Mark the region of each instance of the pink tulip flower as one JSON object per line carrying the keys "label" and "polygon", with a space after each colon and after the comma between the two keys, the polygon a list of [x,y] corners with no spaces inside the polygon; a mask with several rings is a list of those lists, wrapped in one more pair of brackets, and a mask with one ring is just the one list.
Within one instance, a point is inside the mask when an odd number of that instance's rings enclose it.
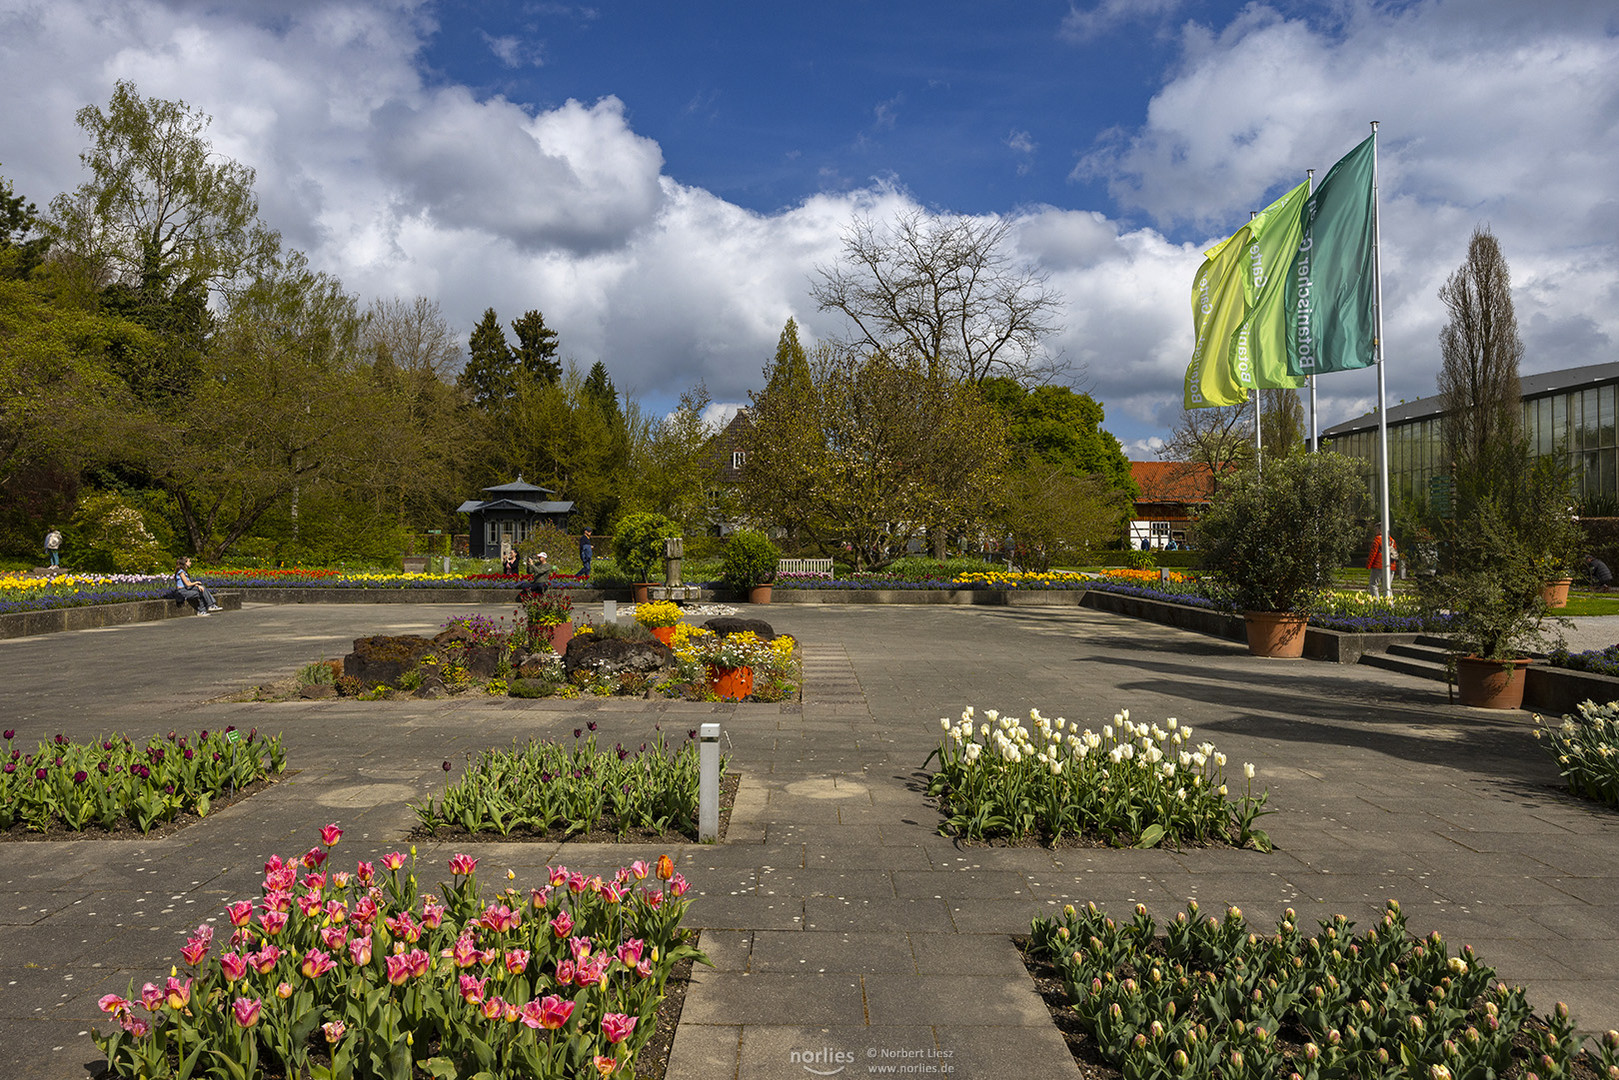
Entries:
{"label": "pink tulip flower", "polygon": [[645,880],[651,871],[649,864],[642,860],[636,860],[630,864],[629,869],[632,875],[638,880]]}
{"label": "pink tulip flower", "polygon": [[369,935],[349,940],[348,947],[351,959],[356,966],[365,966],[370,963],[372,956],[372,940]]}
{"label": "pink tulip flower", "polygon": [[540,1003],[540,1012],[541,1026],[548,1030],[558,1030],[566,1024],[574,1011],[575,1003],[561,998],[555,995],[547,995]]}
{"label": "pink tulip flower", "polygon": [[527,966],[530,958],[530,951],[522,949],[510,949],[505,955],[504,963],[508,972],[515,975],[521,975]]}
{"label": "pink tulip flower", "polygon": [[191,997],[192,979],[188,977],[184,981],[172,976],[167,979],[166,992],[167,1003],[171,1009],[179,1010],[184,1008],[189,1004]]}
{"label": "pink tulip flower", "polygon": [[258,999],[237,998],[232,1006],[235,1022],[242,1028],[248,1028],[256,1024],[260,1016],[262,1002]]}
{"label": "pink tulip flower", "polygon": [[98,1003],[101,1011],[117,1016],[128,1014],[131,1004],[129,1000],[118,995],[109,993],[101,998]]}
{"label": "pink tulip flower", "polygon": [[241,927],[247,925],[252,920],[253,905],[251,900],[245,900],[227,905],[227,913],[232,927]]}
{"label": "pink tulip flower", "polygon": [[471,975],[461,975],[459,979],[460,992],[466,1002],[475,1005],[483,1001],[486,995],[488,977],[478,978]]}
{"label": "pink tulip flower", "polygon": [[371,862],[363,861],[357,864],[355,876],[361,885],[368,885],[374,880],[375,872],[374,866]]}
{"label": "pink tulip flower", "polygon": [[627,940],[620,945],[616,953],[618,959],[627,967],[633,967],[640,962],[645,946],[642,939],[635,938]]}
{"label": "pink tulip flower", "polygon": [[474,873],[478,860],[459,853],[452,856],[449,862],[449,868],[453,876],[467,876]]}
{"label": "pink tulip flower", "polygon": [[221,956],[220,963],[227,982],[234,982],[244,977],[248,969],[248,961],[241,956],[234,952],[227,952]]}
{"label": "pink tulip flower", "polygon": [[341,1041],[346,1032],[346,1024],[340,1020],[322,1023],[322,1030],[329,1044],[334,1045]]}
{"label": "pink tulip flower", "polygon": [[289,917],[287,913],[278,911],[265,911],[261,917],[261,927],[267,935],[274,936],[280,934],[286,927]]}
{"label": "pink tulip flower", "polygon": [[142,1005],[150,1011],[155,1011],[163,1006],[166,1001],[166,994],[154,984],[148,982],[142,986],[140,998]]}
{"label": "pink tulip flower", "polygon": [[301,965],[300,969],[305,976],[311,978],[317,978],[333,969],[337,965],[330,958],[329,954],[321,950],[312,949],[306,953]]}
{"label": "pink tulip flower", "polygon": [[630,1036],[637,1024],[637,1018],[618,1013],[609,1013],[603,1017],[601,1026],[603,1033],[610,1043],[616,1044],[622,1042]]}
{"label": "pink tulip flower", "polygon": [[550,924],[557,938],[566,938],[574,927],[573,918],[564,910],[551,920]]}
{"label": "pink tulip flower", "polygon": [[322,842],[328,847],[335,846],[343,834],[343,831],[337,824],[333,823],[326,826],[321,829]]}
{"label": "pink tulip flower", "polygon": [[398,852],[392,852],[383,856],[382,861],[385,868],[391,871],[396,871],[403,867],[406,860],[405,854]]}

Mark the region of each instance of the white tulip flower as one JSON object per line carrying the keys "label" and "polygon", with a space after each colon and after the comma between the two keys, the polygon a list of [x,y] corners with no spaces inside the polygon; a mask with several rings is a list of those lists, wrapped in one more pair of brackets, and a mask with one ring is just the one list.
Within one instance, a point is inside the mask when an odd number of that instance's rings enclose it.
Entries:
{"label": "white tulip flower", "polygon": [[1255,776],[1255,767],[1250,763],[1244,763],[1243,768],[1245,778],[1252,780]]}

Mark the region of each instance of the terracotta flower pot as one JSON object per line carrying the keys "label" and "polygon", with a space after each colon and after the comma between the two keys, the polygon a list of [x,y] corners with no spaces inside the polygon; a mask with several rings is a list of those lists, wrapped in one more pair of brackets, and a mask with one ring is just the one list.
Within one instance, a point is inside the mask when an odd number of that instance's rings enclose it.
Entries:
{"label": "terracotta flower pot", "polygon": [[565,653],[568,644],[574,635],[574,624],[570,621],[550,628],[550,639],[553,650],[560,655]]}
{"label": "terracotta flower pot", "polygon": [[1300,658],[1303,654],[1307,617],[1301,614],[1286,612],[1246,612],[1245,619],[1249,651],[1252,655],[1273,658]]}
{"label": "terracotta flower pot", "polygon": [[659,627],[650,627],[649,629],[654,638],[665,645],[671,645],[674,634],[675,627],[671,626],[661,626]]}
{"label": "terracotta flower pot", "polygon": [[767,583],[750,587],[748,591],[748,602],[754,604],[770,604],[773,584]]}
{"label": "terracotta flower pot", "polygon": [[632,598],[633,602],[637,604],[649,603],[649,598],[650,590],[655,583],[647,582],[639,582],[631,584]]}
{"label": "terracotta flower pot", "polygon": [[1463,656],[1456,659],[1458,701],[1465,706],[1498,709],[1520,709],[1522,704],[1526,682],[1525,670],[1531,662],[1528,658],[1518,658],[1507,661],[1487,660],[1472,656]]}
{"label": "terracotta flower pot", "polygon": [[1541,598],[1548,609],[1563,608],[1567,604],[1572,578],[1560,578],[1546,581],[1543,585],[1541,591]]}
{"label": "terracotta flower pot", "polygon": [[751,667],[727,668],[709,667],[709,681],[711,689],[723,700],[739,701],[745,699],[751,692],[753,684],[753,672]]}

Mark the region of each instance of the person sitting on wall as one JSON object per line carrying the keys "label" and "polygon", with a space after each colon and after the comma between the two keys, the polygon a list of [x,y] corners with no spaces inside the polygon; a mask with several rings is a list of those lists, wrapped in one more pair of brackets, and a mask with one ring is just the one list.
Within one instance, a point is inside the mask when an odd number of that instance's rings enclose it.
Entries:
{"label": "person sitting on wall", "polygon": [[1609,591],[1613,581],[1613,573],[1605,562],[1589,555],[1584,558],[1585,569],[1592,586],[1599,591]]}
{"label": "person sitting on wall", "polygon": [[173,591],[181,602],[191,603],[196,609],[198,615],[205,616],[218,609],[219,605],[209,590],[201,583],[190,577],[189,570],[193,561],[188,555],[178,560],[173,578]]}

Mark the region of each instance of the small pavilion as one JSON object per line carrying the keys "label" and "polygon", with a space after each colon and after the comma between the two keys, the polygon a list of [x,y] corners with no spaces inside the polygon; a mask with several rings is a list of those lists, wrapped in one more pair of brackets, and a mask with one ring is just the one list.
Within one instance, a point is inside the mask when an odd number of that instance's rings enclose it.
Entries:
{"label": "small pavilion", "polygon": [[506,549],[516,547],[541,525],[552,524],[566,530],[574,505],[573,501],[556,501],[549,499],[556,492],[525,482],[520,475],[516,481],[482,489],[486,499],[465,501],[456,512],[470,515],[469,556],[482,558],[497,557]]}

